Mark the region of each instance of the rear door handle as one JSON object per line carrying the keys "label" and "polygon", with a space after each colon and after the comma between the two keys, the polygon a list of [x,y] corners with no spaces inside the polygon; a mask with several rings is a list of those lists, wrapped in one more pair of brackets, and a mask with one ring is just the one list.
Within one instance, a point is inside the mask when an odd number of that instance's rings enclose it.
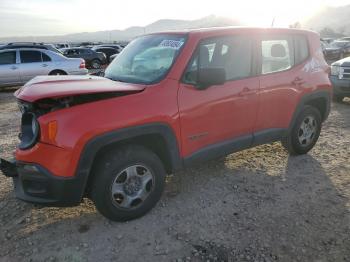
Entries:
{"label": "rear door handle", "polygon": [[18,69],[18,67],[14,66],[12,66],[11,69],[14,70]]}
{"label": "rear door handle", "polygon": [[305,82],[302,78],[296,77],[291,83],[293,84],[291,85],[299,86],[305,83]]}
{"label": "rear door handle", "polygon": [[255,91],[250,89],[251,88],[245,87],[237,94],[240,96],[244,96],[251,95],[255,93]]}
{"label": "rear door handle", "polygon": [[49,65],[45,64],[42,64],[42,67],[47,67]]}

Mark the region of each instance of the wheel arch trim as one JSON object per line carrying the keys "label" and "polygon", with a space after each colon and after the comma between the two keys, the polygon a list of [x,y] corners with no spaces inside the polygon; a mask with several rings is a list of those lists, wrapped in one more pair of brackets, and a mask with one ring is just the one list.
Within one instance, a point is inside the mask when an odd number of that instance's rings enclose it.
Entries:
{"label": "wheel arch trim", "polygon": [[80,155],[80,157],[75,174],[75,177],[82,182],[81,197],[83,197],[93,164],[95,158],[101,149],[111,144],[120,142],[140,136],[151,135],[160,135],[164,140],[169,153],[172,171],[183,168],[183,163],[175,133],[169,125],[162,123],[152,123],[138,126],[134,126],[108,132],[93,138],[86,143]]}
{"label": "wheel arch trim", "polygon": [[325,99],[326,103],[326,107],[322,121],[326,120],[330,112],[331,96],[331,91],[321,90],[320,91],[316,91],[302,96],[302,97],[297,105],[292,117],[289,127],[289,131],[291,130],[294,125],[298,115],[299,115],[305,105],[306,105],[312,101],[318,99]]}

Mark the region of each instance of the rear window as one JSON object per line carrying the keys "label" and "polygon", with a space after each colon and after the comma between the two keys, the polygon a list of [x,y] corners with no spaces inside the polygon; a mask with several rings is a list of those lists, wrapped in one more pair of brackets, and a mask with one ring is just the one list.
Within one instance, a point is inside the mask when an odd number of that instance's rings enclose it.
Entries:
{"label": "rear window", "polygon": [[308,42],[306,36],[300,35],[296,35],[298,36],[294,36],[294,40],[295,58],[295,64],[299,64],[305,61],[309,56],[309,51]]}
{"label": "rear window", "polygon": [[16,62],[16,52],[14,51],[10,51],[8,52],[4,52],[0,53],[0,65],[15,64]]}
{"label": "rear window", "polygon": [[37,51],[20,51],[21,63],[29,63],[42,62],[41,52]]}

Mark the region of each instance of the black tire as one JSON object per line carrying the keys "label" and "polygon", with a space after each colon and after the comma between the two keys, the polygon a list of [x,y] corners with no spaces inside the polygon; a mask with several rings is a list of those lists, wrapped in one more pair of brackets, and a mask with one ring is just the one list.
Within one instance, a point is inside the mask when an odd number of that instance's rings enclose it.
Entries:
{"label": "black tire", "polygon": [[333,94],[333,101],[339,103],[343,101],[344,97],[345,96]]}
{"label": "black tire", "polygon": [[49,75],[67,75],[67,73],[61,70],[54,70],[50,72]]}
{"label": "black tire", "polygon": [[101,64],[102,64],[100,60],[99,59],[96,59],[92,60],[90,64],[92,69],[99,69],[101,68]]}
{"label": "black tire", "polygon": [[[282,139],[282,144],[291,155],[296,155],[305,154],[313,148],[317,141],[319,137],[321,129],[322,124],[322,120],[320,112],[316,108],[306,105],[303,109],[298,115],[294,124],[289,133],[286,137]],[[302,127],[303,121],[305,125],[307,118],[309,122],[313,118],[312,124],[315,120],[315,131],[310,131],[309,141],[304,143],[308,139],[303,139],[302,135],[303,135]]]}
{"label": "black tire", "polygon": [[[159,200],[164,189],[166,172],[161,161],[155,153],[141,146],[133,145],[129,145],[116,150],[112,150],[106,153],[103,157],[99,159],[97,164],[93,170],[93,178],[91,186],[91,197],[96,206],[97,210],[104,216],[109,219],[115,221],[125,221],[134,219],[142,216],[152,209]],[[147,181],[149,192],[145,191],[147,195],[144,200],[140,202],[140,199],[135,199],[130,203],[138,204],[128,208],[120,206],[124,203],[124,199],[134,198],[136,192],[136,196],[140,190],[132,193],[128,192],[130,188],[135,189],[135,184],[133,184],[134,188],[130,187],[127,183],[130,177],[125,170],[140,165],[147,168],[152,175],[151,187]],[[121,198],[118,192],[117,196],[112,194],[112,187],[115,185],[121,186],[124,191]],[[120,183],[116,181],[122,176],[126,177],[124,182]],[[139,174],[133,176],[138,178]]]}

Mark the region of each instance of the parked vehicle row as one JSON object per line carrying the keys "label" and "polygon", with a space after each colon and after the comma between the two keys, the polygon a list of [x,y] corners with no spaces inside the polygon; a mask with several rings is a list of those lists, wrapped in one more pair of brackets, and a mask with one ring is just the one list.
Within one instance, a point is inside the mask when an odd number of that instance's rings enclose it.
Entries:
{"label": "parked vehicle row", "polygon": [[97,52],[94,50],[88,48],[84,48],[80,47],[81,48],[65,48],[61,49],[63,53],[64,56],[72,58],[80,58],[84,59],[88,67],[95,69],[100,69],[102,64],[103,65],[107,64],[107,58],[105,54],[101,52]]}
{"label": "parked vehicle row", "polygon": [[57,49],[68,48],[70,48],[70,45],[66,43],[58,43],[54,45]]}
{"label": "parked vehicle row", "polygon": [[44,49],[26,48],[14,48],[12,49],[0,50],[0,87],[19,85],[23,84],[35,77],[39,75],[83,75],[88,73],[88,71],[85,67],[85,60],[78,58],[68,58],[59,53]]}
{"label": "parked vehicle row", "polygon": [[122,49],[121,45],[111,44],[99,45],[92,48],[84,48],[80,47],[74,48],[69,47],[69,44],[62,43],[54,45],[50,44],[27,42],[18,42],[14,43],[10,43],[0,46],[0,87],[20,85],[39,75],[46,75],[59,74],[63,75],[86,74],[89,72],[86,68],[99,69],[104,65],[109,64],[113,59]]}
{"label": "parked vehicle row", "polygon": [[110,63],[113,59],[110,58],[112,57],[110,56],[115,55],[120,53],[119,49],[113,48],[114,47],[102,46],[97,46],[90,49],[96,52],[105,54],[107,61],[107,63]]}
{"label": "parked vehicle row", "polygon": [[335,40],[331,42],[323,41],[321,41],[321,45],[325,59],[329,61],[333,61],[341,59],[350,55],[350,38],[345,37],[338,40]]}
{"label": "parked vehicle row", "polygon": [[58,49],[51,44],[38,43],[32,42],[17,42],[15,43],[9,43],[0,47],[0,50],[10,49],[27,48],[34,48],[38,49],[49,50],[57,53],[61,53]]}
{"label": "parked vehicle row", "polygon": [[341,60],[334,62],[331,66],[330,80],[331,80],[333,86],[333,90],[334,94],[333,97],[336,102],[341,102],[344,98],[345,97],[350,97],[350,57],[348,57]]}
{"label": "parked vehicle row", "polygon": [[49,50],[53,51],[57,53],[64,53],[64,55],[68,57],[81,58],[86,59],[87,68],[98,69],[103,65],[111,62],[112,60],[110,57],[113,55],[119,54],[123,48],[121,45],[115,44],[104,44],[92,46],[76,47],[72,48],[69,44],[64,43],[52,44],[37,43],[31,42],[18,42],[14,43],[10,43],[5,45],[0,46],[0,50],[10,49],[17,48],[33,48]]}

